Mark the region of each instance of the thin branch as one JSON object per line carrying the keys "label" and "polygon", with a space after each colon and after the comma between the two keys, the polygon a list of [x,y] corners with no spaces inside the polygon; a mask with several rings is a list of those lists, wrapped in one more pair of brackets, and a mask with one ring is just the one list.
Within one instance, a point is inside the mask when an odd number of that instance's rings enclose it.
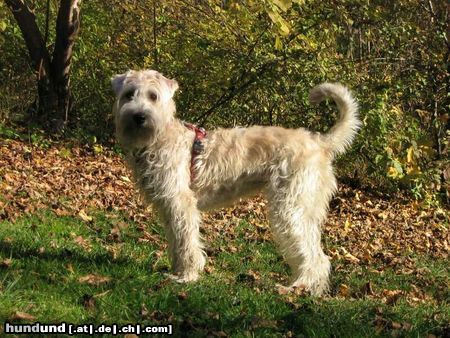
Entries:
{"label": "thin branch", "polygon": [[156,22],[156,1],[158,0],[154,0],[153,3],[153,39],[154,57],[154,68],[157,68],[158,64],[158,60],[157,41]]}
{"label": "thin branch", "polygon": [[45,29],[45,33],[44,40],[45,45],[47,45],[49,32],[49,25],[50,7],[50,0],[47,0],[46,9]]}
{"label": "thin branch", "polygon": [[[254,73],[242,84],[238,86],[229,87],[214,104],[196,120],[199,121],[199,125],[203,125],[206,121],[214,112],[217,108],[229,102],[244,93],[246,89],[256,82],[261,79],[263,75],[275,65],[284,59],[272,59],[261,65],[258,71]],[[241,75],[238,81],[236,81],[236,84],[239,83],[246,72],[244,71]]]}
{"label": "thin branch", "polygon": [[201,6],[197,6],[185,0],[178,0],[186,6],[191,8],[203,14],[207,19],[212,21],[224,28],[232,35],[236,37],[241,43],[249,41],[248,40],[245,36],[241,36],[241,35],[237,33],[238,29],[237,27],[233,27],[229,25],[228,24],[225,20],[221,20],[217,19],[220,18],[218,15],[209,13],[202,8]]}
{"label": "thin branch", "polygon": [[[283,62],[287,60],[287,55],[285,54],[281,57],[268,60],[259,66],[259,71],[253,73],[245,83],[239,86],[239,84],[246,78],[249,73],[250,63],[252,62],[247,63],[243,70],[235,81],[232,82],[230,86],[227,87],[217,101],[209,108],[197,118],[198,124],[203,125],[206,121],[215,111],[218,108],[229,102],[240,95],[249,87],[256,82],[273,66],[279,62]],[[291,34],[287,39],[285,45],[288,46],[300,35],[318,25],[323,21],[318,21],[298,32]],[[247,56],[254,51],[256,45],[263,35],[262,33],[258,38],[255,44],[250,47]],[[328,18],[329,14],[325,14],[324,17],[325,21]]]}
{"label": "thin branch", "polygon": [[448,8],[446,5],[445,10],[446,10],[445,14],[445,18],[441,21],[435,9],[431,0],[428,0],[426,5],[422,2],[421,1],[420,6],[429,14],[431,19],[431,23],[436,24],[437,24],[438,28],[442,28],[443,36],[444,40],[447,45],[447,48],[450,48],[449,45],[448,37],[447,20],[447,14]]}

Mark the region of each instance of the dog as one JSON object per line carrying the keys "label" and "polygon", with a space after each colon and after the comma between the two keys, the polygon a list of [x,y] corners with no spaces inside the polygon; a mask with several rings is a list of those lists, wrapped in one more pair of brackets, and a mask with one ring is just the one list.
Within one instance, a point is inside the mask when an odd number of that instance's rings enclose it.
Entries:
{"label": "dog", "polygon": [[275,242],[292,270],[292,279],[289,288],[300,287],[313,295],[321,295],[329,289],[330,261],[321,248],[321,225],[325,220],[330,199],[338,187],[332,165],[333,159],[348,148],[360,127],[357,103],[348,89],[337,83],[323,83],[310,90],[310,101],[317,104],[329,96],[334,100],[340,113],[338,121],[326,134],[314,133],[304,129],[288,129],[280,127],[253,126],[248,128],[215,129],[206,133],[202,130],[175,118],[176,106],[173,98],[179,84],[154,70],[131,71],[114,76],[111,81],[116,97],[113,109],[117,138],[126,154],[126,160],[133,173],[134,180],[145,201],[152,204],[164,225],[169,245],[169,255],[172,267],[172,278],[180,282],[188,282],[197,280],[207,261],[199,230],[201,223],[201,212],[230,205],[239,198],[252,196],[263,190],[269,202],[269,220]]}

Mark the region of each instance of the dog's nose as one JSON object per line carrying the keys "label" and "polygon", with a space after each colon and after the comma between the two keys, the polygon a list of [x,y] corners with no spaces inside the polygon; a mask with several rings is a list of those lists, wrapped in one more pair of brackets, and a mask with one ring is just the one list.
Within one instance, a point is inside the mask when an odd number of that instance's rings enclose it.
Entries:
{"label": "dog's nose", "polygon": [[133,115],[133,120],[137,126],[141,126],[145,123],[146,119],[146,117],[145,113],[141,112],[138,112]]}

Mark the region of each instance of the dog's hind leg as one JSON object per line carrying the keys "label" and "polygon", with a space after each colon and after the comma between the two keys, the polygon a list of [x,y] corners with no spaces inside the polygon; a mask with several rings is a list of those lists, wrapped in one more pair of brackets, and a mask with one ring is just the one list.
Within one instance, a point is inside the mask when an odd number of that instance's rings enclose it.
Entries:
{"label": "dog's hind leg", "polygon": [[305,168],[286,177],[278,176],[272,180],[272,185],[268,191],[270,223],[276,241],[281,251],[291,268],[292,272],[292,287],[303,287],[313,295],[320,295],[328,290],[328,281],[330,270],[330,261],[321,248],[321,224],[325,218],[329,200],[335,188],[334,176],[330,182],[328,176],[325,183],[317,168]]}

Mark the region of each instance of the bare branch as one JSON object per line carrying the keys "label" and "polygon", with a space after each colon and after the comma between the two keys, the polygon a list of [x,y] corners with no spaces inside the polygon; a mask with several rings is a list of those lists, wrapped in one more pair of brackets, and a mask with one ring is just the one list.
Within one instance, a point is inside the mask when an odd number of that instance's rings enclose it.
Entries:
{"label": "bare branch", "polygon": [[49,73],[50,61],[50,57],[39,29],[37,25],[35,15],[31,9],[21,0],[4,0],[12,12],[20,28],[30,56],[32,67],[38,74],[39,79],[46,77]]}
{"label": "bare branch", "polygon": [[157,31],[156,12],[156,0],[154,0],[153,3],[153,37],[154,59],[153,61],[154,63],[156,69],[158,65],[158,59],[157,40]]}
{"label": "bare branch", "polygon": [[49,30],[49,26],[50,8],[50,0],[47,0],[46,9],[45,29],[44,42],[46,45],[48,41]]}

